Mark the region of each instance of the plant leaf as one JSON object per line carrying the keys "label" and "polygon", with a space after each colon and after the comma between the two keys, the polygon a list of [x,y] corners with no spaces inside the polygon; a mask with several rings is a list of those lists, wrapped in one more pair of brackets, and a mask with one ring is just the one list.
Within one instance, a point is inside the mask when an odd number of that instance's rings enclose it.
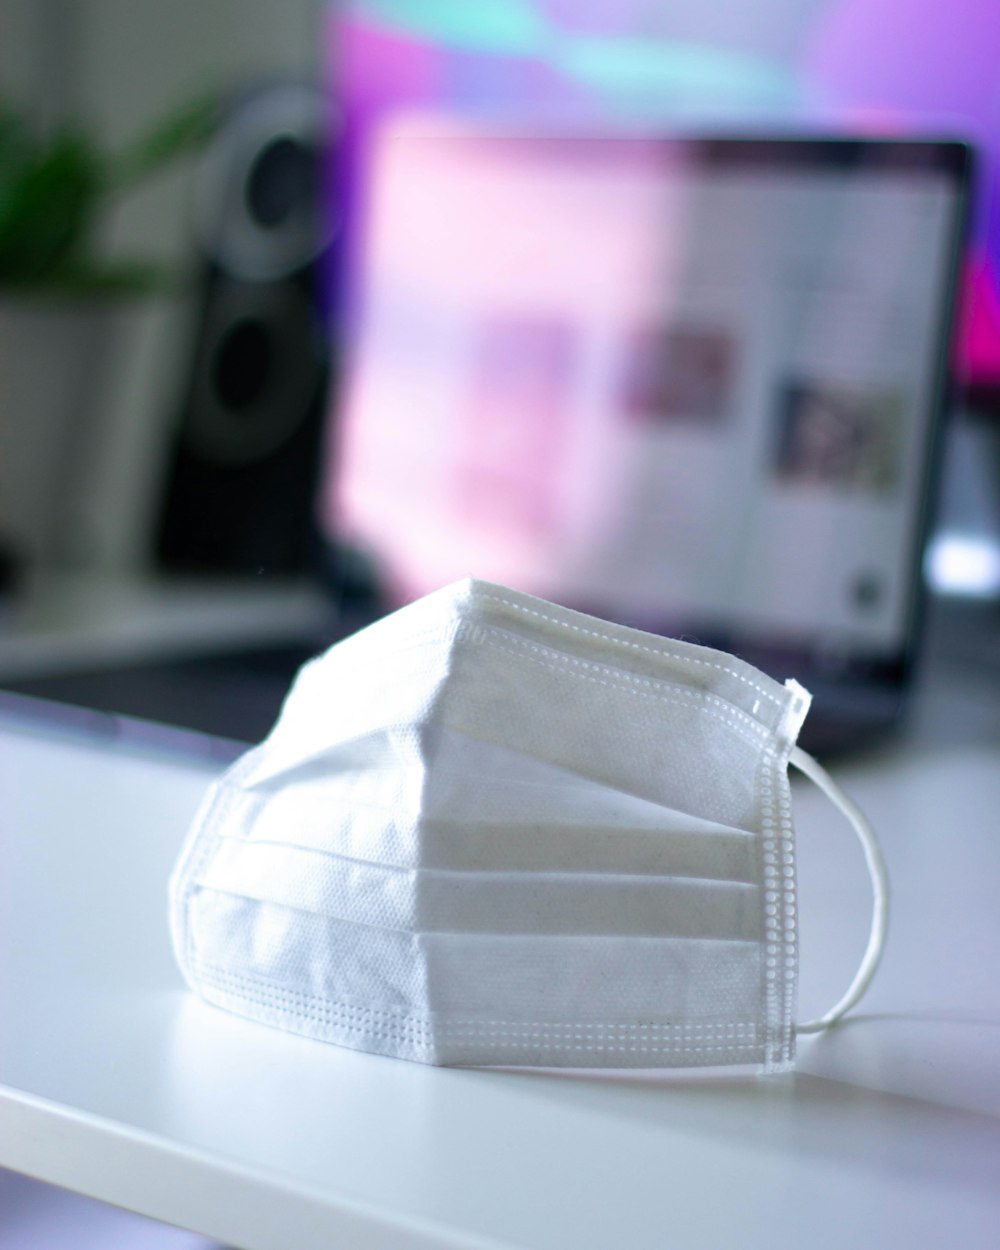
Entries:
{"label": "plant leaf", "polygon": [[203,146],[219,126],[222,111],[217,95],[211,94],[177,108],[107,162],[105,172],[106,190],[114,192],[130,187],[179,157]]}
{"label": "plant leaf", "polygon": [[24,280],[40,275],[81,249],[91,222],[101,179],[101,163],[93,145],[80,135],[64,131],[56,135],[35,154],[25,153],[0,180],[0,280]]}

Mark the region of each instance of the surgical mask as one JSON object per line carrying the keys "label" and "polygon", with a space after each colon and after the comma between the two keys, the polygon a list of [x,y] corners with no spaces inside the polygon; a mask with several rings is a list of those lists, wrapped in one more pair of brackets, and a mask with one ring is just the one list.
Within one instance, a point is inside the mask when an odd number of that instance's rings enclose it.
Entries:
{"label": "surgical mask", "polygon": [[[269,1025],[344,1046],[428,1063],[632,1068],[749,1065],[770,1073],[793,1064],[796,1034],[830,1024],[859,999],[875,970],[885,937],[887,882],[875,838],[861,814],[795,741],[811,700],[794,680],[781,685],[732,655],[606,623],[493,584],[466,580],[415,602],[333,647],[300,671],[270,737],[239,760],[210,788],[171,881],[171,920],[176,955],[190,985],[211,1003]],[[799,920],[788,762],[798,765],[842,807],[862,839],[876,891],[872,930],[861,968],[842,1000],[820,1020],[795,1026]]]}

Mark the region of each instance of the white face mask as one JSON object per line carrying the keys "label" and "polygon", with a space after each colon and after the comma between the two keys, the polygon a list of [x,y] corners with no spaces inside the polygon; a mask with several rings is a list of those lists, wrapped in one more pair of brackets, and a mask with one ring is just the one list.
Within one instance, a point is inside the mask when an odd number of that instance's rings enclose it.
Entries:
{"label": "white face mask", "polygon": [[[863,994],[881,953],[886,921],[885,875],[873,836],[864,819],[795,743],[810,697],[795,681],[783,687],[742,661],[716,651],[615,626],[488,583],[467,580],[426,597],[332,648],[301,670],[269,739],[243,757],[210,789],[171,881],[172,928],[177,956],[190,984],[210,1002],[265,1023],[341,1045],[430,1063],[628,1067],[754,1065],[771,1073],[792,1064],[796,1033],[830,1024]],[[796,1026],[797,924],[794,843],[787,769],[790,758],[826,789],[852,819],[864,843],[877,897],[872,933],[863,965],[842,1001],[818,1022]]]}

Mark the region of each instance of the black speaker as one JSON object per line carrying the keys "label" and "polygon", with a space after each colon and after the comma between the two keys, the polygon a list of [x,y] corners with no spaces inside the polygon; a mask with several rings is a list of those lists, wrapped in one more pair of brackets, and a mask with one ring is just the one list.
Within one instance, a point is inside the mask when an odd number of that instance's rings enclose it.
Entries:
{"label": "black speaker", "polygon": [[331,366],[329,334],[323,320],[320,282],[331,244],[321,196],[328,153],[325,98],[315,89],[301,84],[277,84],[241,96],[228,108],[206,158],[196,191],[200,274],[192,339],[181,395],[180,412],[166,479],[158,543],[158,560],[165,569],[222,573],[295,573],[311,565],[318,544],[314,514]]}

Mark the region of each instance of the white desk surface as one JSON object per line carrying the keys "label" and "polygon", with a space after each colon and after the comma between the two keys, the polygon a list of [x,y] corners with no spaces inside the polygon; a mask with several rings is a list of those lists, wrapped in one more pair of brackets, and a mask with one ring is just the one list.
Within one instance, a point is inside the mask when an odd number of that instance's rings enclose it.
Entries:
{"label": "white desk surface", "polygon": [[[590,1248],[701,1247],[997,1247],[1000,1235],[1000,741],[893,752],[841,771],[840,778],[880,829],[894,883],[893,923],[884,966],[855,1018],[827,1035],[802,1040],[797,1073],[777,1078],[569,1075],[533,1072],[437,1069],[343,1050],[248,1023],[196,1002],[183,987],[169,951],[165,901],[166,878],[196,804],[215,766],[61,732],[0,716],[0,1164],[253,1250],[433,1246]],[[802,1012],[811,1015],[829,1005],[846,985],[865,940],[869,894],[861,857],[850,831],[817,792],[796,784],[802,918]]]}

